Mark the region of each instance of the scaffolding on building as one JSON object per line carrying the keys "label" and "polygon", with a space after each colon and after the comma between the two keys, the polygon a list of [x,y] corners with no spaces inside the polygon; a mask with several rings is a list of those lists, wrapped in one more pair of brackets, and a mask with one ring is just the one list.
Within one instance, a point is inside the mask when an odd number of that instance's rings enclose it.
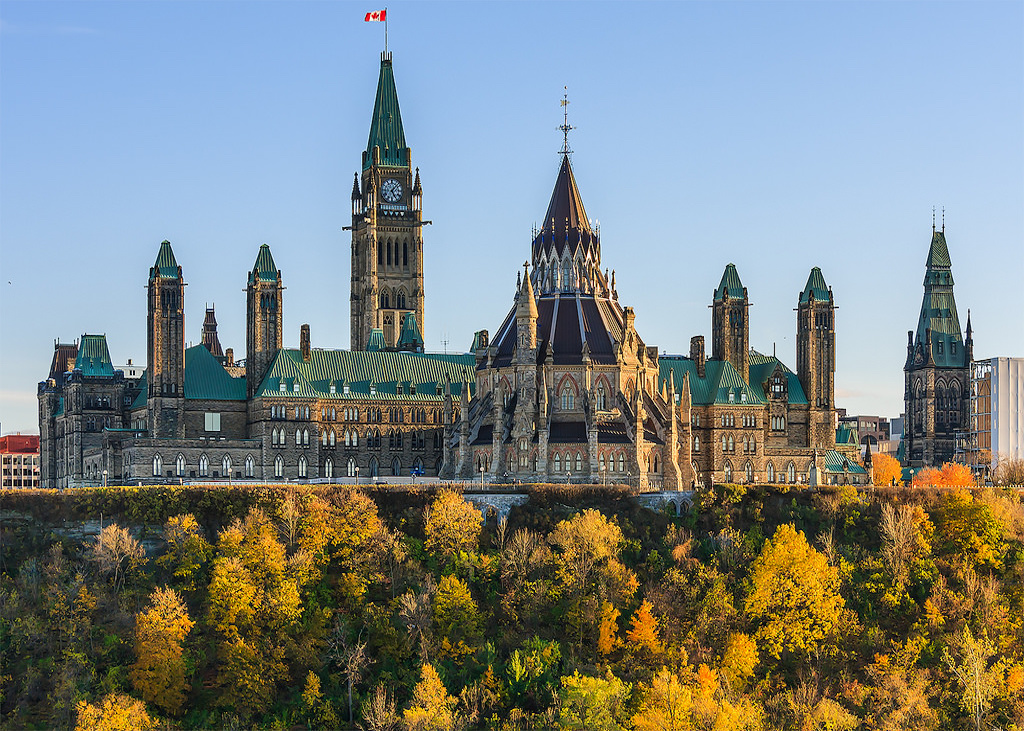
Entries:
{"label": "scaffolding on building", "polygon": [[990,360],[972,361],[971,368],[969,430],[956,433],[956,461],[970,466],[978,479],[983,482],[988,480],[992,465],[991,422],[992,406],[992,365]]}

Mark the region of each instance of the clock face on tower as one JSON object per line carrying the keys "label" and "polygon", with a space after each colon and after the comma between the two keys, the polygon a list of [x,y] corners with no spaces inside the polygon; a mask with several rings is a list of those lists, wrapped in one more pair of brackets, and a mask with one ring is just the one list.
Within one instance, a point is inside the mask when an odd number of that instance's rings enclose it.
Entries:
{"label": "clock face on tower", "polygon": [[397,203],[401,198],[403,189],[401,184],[397,179],[389,178],[382,185],[381,191],[383,199],[389,203]]}

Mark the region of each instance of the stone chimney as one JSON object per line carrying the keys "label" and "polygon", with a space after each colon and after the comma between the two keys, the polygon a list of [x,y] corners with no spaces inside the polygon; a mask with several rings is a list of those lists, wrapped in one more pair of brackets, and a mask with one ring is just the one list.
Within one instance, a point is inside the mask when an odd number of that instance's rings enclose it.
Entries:
{"label": "stone chimney", "polygon": [[308,362],[310,358],[310,326],[307,324],[302,324],[300,331],[300,350],[304,361]]}
{"label": "stone chimney", "polygon": [[228,347],[225,351],[225,366],[234,366],[233,348]]}
{"label": "stone chimney", "polygon": [[696,368],[697,376],[701,378],[705,378],[705,342],[703,336],[693,336],[690,341],[690,359],[694,361]]}

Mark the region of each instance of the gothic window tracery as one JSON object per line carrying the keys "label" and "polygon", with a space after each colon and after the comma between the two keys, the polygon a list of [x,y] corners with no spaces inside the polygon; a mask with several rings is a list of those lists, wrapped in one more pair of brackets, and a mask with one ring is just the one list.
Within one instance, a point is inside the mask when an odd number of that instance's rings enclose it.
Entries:
{"label": "gothic window tracery", "polygon": [[245,474],[244,472],[246,478],[254,478],[254,471],[255,463],[253,458],[251,455],[247,455],[245,461],[244,466]]}

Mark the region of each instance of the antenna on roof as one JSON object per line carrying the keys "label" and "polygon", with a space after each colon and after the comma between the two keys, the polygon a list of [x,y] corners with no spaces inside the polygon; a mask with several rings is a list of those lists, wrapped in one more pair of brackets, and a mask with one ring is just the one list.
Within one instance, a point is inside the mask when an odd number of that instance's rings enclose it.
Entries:
{"label": "antenna on roof", "polygon": [[568,135],[571,130],[576,128],[568,124],[568,107],[569,103],[567,92],[567,86],[564,87],[565,92],[560,103],[563,108],[564,120],[563,125],[558,128],[563,132],[563,148],[560,152],[564,155],[568,155],[572,153],[572,151],[569,147],[568,142]]}

